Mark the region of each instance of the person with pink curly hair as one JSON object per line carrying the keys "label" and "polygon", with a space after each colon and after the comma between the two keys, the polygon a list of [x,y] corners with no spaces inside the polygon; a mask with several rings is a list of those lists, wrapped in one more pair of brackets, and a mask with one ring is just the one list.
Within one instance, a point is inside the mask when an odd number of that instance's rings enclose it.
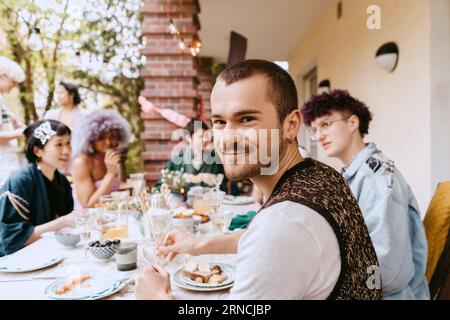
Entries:
{"label": "person with pink curly hair", "polygon": [[131,136],[130,125],[116,110],[110,110],[102,109],[93,112],[78,122],[72,137],[72,141],[74,158],[71,170],[72,172],[75,207],[78,208],[82,207],[87,208],[93,207],[99,200],[100,196],[109,194],[120,189],[120,171],[121,151],[127,147]]}

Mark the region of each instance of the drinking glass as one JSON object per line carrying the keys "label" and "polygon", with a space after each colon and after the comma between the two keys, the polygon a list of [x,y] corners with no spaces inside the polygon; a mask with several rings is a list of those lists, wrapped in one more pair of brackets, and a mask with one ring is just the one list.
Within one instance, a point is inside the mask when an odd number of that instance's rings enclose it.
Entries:
{"label": "drinking glass", "polygon": [[145,190],[145,174],[143,173],[133,173],[135,174],[130,174],[130,180],[132,187],[132,196],[136,197]]}
{"label": "drinking glass", "polygon": [[75,222],[78,233],[80,234],[81,240],[86,241],[90,239],[91,233],[91,225],[93,217],[92,216],[91,212],[88,210],[79,210],[75,211]]}
{"label": "drinking glass", "polygon": [[[165,245],[167,240],[167,236],[172,226],[172,219],[170,211],[162,209],[151,209],[151,211],[148,215],[148,219],[150,224],[151,232],[151,236],[153,241],[155,245],[155,250],[157,250]],[[163,257],[161,257],[156,259],[156,263],[163,266],[165,261]]]}
{"label": "drinking glass", "polygon": [[101,216],[97,220],[101,233],[101,239],[105,240],[109,239],[126,238],[128,235],[128,192],[119,192],[109,195],[100,197]]}
{"label": "drinking glass", "polygon": [[227,210],[223,210],[216,212],[211,218],[212,224],[215,231],[218,235],[224,234],[225,232],[228,228],[232,220],[233,214],[231,211]]}
{"label": "drinking glass", "polygon": [[87,260],[87,251],[89,240],[91,236],[93,217],[93,216],[92,212],[88,209],[83,209],[85,210],[79,210],[75,211],[75,223],[77,230],[80,235],[84,249],[84,258],[86,262]]}
{"label": "drinking glass", "polygon": [[210,216],[211,220],[214,215],[220,211],[225,195],[225,191],[216,190],[215,191],[211,191],[206,194],[205,198],[208,204],[209,209],[208,212]]}

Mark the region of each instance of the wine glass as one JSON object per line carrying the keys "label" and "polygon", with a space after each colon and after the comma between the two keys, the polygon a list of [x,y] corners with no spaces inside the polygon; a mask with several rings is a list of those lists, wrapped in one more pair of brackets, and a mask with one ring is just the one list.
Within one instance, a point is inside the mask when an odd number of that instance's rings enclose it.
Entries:
{"label": "wine glass", "polygon": [[[165,245],[167,240],[167,236],[172,227],[171,222],[172,224],[172,219],[170,211],[159,209],[154,209],[148,216],[150,224],[151,230],[151,236],[154,242],[155,246],[155,250],[157,250]],[[165,261],[163,257],[157,259],[156,263],[163,266]]]}
{"label": "wine glass", "polygon": [[211,219],[218,212],[219,212],[223,202],[225,196],[225,192],[223,191],[218,190],[214,190],[209,192],[205,195],[206,200],[208,204],[208,208],[209,214]]}
{"label": "wine glass", "polygon": [[134,197],[136,197],[145,190],[145,174],[143,173],[133,173],[135,174],[130,174],[130,180],[132,187],[133,191],[132,192]]}
{"label": "wine glass", "polygon": [[221,190],[220,189],[220,186],[222,183],[224,179],[224,174],[217,174],[215,178],[216,178],[215,183],[215,187],[213,188],[217,191]]}
{"label": "wine glass", "polygon": [[218,235],[224,234],[225,232],[228,228],[232,220],[233,214],[231,211],[227,210],[222,210],[220,211],[215,213],[211,218],[213,227],[215,231]]}
{"label": "wine glass", "polygon": [[91,236],[93,216],[92,212],[88,209],[89,210],[83,209],[85,210],[79,210],[75,211],[75,223],[77,230],[80,235],[80,237],[84,246],[84,255],[86,261],[87,259],[87,248],[89,240]]}

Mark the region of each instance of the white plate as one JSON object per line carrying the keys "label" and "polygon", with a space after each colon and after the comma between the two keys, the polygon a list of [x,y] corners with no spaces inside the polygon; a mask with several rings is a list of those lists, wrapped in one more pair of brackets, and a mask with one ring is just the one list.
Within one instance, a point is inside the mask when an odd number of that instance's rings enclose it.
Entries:
{"label": "white plate", "polygon": [[234,268],[227,264],[219,263],[212,263],[209,265],[219,265],[223,271],[226,275],[227,273],[228,277],[222,284],[213,283],[209,284],[200,283],[192,280],[188,277],[183,274],[182,269],[178,270],[174,275],[174,280],[176,284],[180,287],[188,290],[199,291],[214,291],[226,289],[232,287],[234,283]]}
{"label": "white plate", "polygon": [[45,295],[49,298],[57,300],[94,300],[103,298],[113,294],[121,290],[126,285],[126,281],[116,279],[103,275],[93,275],[91,279],[86,280],[65,294],[59,294],[55,292],[68,280],[68,277],[61,278],[55,281],[45,289]]}
{"label": "white plate", "polygon": [[232,205],[241,205],[254,203],[254,199],[250,196],[228,196],[230,195],[224,197],[223,204]]}
{"label": "white plate", "polygon": [[41,255],[28,259],[27,260],[25,255],[21,256],[19,253],[20,251],[16,253],[0,259],[0,272],[12,273],[27,272],[38,270],[54,265],[62,261],[63,257],[59,255],[46,256]]}

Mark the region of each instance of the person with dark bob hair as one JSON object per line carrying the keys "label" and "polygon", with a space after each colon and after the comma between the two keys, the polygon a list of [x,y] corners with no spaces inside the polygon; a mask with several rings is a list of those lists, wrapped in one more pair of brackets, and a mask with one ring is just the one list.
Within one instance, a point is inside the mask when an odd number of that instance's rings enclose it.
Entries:
{"label": "person with dark bob hair", "polygon": [[81,98],[76,85],[66,82],[61,81],[59,85],[55,91],[55,100],[61,107],[49,110],[45,113],[44,118],[47,119],[52,119],[60,121],[65,124],[69,127],[73,129],[76,125],[79,120],[86,116],[88,112],[84,109],[78,106],[81,102]]}
{"label": "person with dark bob hair", "polygon": [[0,256],[11,254],[39,239],[42,233],[58,230],[65,227],[73,227],[75,222],[73,210],[74,205],[70,183],[64,175],[58,172],[67,168],[71,155],[71,131],[67,126],[57,120],[42,120],[29,125],[24,131],[26,142],[26,154],[29,164],[13,173],[0,190]]}
{"label": "person with dark bob hair", "polygon": [[[199,119],[192,119],[184,128],[184,144],[178,149],[174,149],[171,157],[164,170],[173,171],[179,171],[183,170],[186,183],[180,192],[185,197],[192,186],[210,187],[214,186],[218,182],[222,191],[227,191],[227,185],[228,181],[225,176],[225,172],[223,167],[216,155],[212,143],[212,138],[210,129],[206,123]],[[162,177],[155,185],[156,189],[159,189],[163,183]]]}
{"label": "person with dark bob hair", "polygon": [[384,295],[384,299],[430,299],[429,291],[425,275],[427,259],[427,243],[418,205],[411,189],[391,160],[384,155],[373,143],[365,143],[363,137],[367,135],[372,115],[365,103],[351,96],[348,91],[335,90],[328,93],[324,93],[311,97],[303,106],[301,110],[304,122],[310,129],[311,135],[323,148],[327,156],[339,158],[344,165],[341,173],[357,199],[370,233],[380,264]]}

